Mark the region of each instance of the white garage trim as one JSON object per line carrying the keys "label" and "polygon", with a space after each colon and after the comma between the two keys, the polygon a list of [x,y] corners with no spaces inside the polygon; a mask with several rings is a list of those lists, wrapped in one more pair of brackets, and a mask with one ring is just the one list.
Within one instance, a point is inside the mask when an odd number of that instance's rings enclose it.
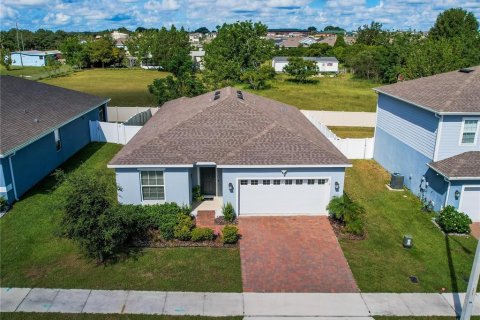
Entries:
{"label": "white garage trim", "polygon": [[[472,188],[480,188],[480,185],[463,185],[462,188],[459,204],[458,210],[461,212],[463,212],[462,207],[463,207],[464,203],[464,199],[465,189]],[[469,215],[473,222],[479,222],[480,220],[480,212],[479,212],[478,212],[476,217],[471,216],[469,213],[465,212],[463,213],[465,213]],[[478,209],[480,211],[480,206],[479,204]],[[479,196],[478,200],[480,203],[480,198]],[[480,191],[478,191],[476,192],[480,194]]]}
{"label": "white garage trim", "polygon": [[[269,216],[278,214],[283,216],[288,215],[325,215],[328,213],[325,207],[327,206],[331,196],[331,192],[332,176],[318,176],[314,177],[310,176],[307,177],[303,176],[281,177],[275,176],[277,177],[248,176],[250,177],[237,177],[236,182],[237,190],[235,195],[236,199],[236,205],[239,216],[244,215],[253,215],[258,216],[267,215]],[[285,180],[291,180],[293,188],[302,188],[295,180],[302,180],[302,186],[314,188],[317,187],[319,191],[323,191],[325,192],[318,195],[324,195],[323,203],[319,203],[318,208],[311,209],[312,206],[300,210],[295,213],[295,209],[289,210],[286,212],[281,212],[280,210],[273,208],[267,212],[261,212],[265,210],[260,209],[258,214],[250,212],[246,213],[242,213],[242,208],[240,199],[242,190],[241,180],[246,180],[250,182],[244,187],[251,186],[250,181],[253,180],[258,180],[258,185],[263,187],[263,180],[271,180],[270,184],[265,186],[267,188],[274,185],[273,181],[278,180],[282,181],[281,185],[285,186]],[[326,183],[320,185],[319,180],[326,180]],[[308,184],[308,180],[314,180],[314,184]]]}

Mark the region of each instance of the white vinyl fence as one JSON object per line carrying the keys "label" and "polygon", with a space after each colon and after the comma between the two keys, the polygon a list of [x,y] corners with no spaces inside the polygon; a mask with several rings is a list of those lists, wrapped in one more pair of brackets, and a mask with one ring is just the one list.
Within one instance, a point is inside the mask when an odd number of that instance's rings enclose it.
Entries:
{"label": "white vinyl fence", "polygon": [[327,126],[320,122],[314,117],[307,113],[303,113],[315,127],[324,135],[349,159],[373,159],[374,143],[374,138],[366,138],[354,139],[352,138],[342,139],[335,135]]}
{"label": "white vinyl fence", "polygon": [[130,126],[119,123],[115,123],[95,121],[90,121],[90,136],[92,141],[101,142],[107,142],[121,144],[125,144],[130,141],[133,137],[143,126]]}
{"label": "white vinyl fence", "polygon": [[125,122],[127,121],[134,116],[140,113],[145,111],[150,110],[152,115],[156,113],[158,110],[158,108],[142,107],[126,107],[108,106],[107,109],[107,118],[109,122]]}

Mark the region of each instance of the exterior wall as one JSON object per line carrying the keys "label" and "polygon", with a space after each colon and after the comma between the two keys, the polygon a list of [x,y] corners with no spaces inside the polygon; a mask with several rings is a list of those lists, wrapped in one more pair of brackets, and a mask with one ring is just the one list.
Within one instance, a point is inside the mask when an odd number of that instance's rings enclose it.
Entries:
{"label": "exterior wall", "polygon": [[423,187],[426,189],[422,195],[425,200],[433,205],[433,210],[437,211],[441,210],[445,205],[445,203],[448,191],[448,183],[443,176],[439,174],[435,171],[429,168],[425,174],[426,182],[428,182],[428,186],[425,184]]}
{"label": "exterior wall", "polygon": [[338,62],[331,62],[331,66],[327,65],[330,63],[328,62],[317,62],[317,66],[318,66],[320,72],[333,72],[337,73],[339,71],[338,68]]}
{"label": "exterior wall", "polygon": [[[480,179],[478,180],[463,180],[465,181],[455,180],[450,182],[450,189],[448,193],[447,204],[447,205],[451,205],[455,207],[455,208],[459,208],[461,198],[462,194],[462,190],[463,186],[474,185],[480,185]],[[456,190],[460,192],[460,197],[457,199],[455,199],[455,194]]]}
{"label": "exterior wall", "polygon": [[16,53],[12,53],[14,54],[11,54],[12,64],[14,66],[21,66],[23,60],[23,66],[45,66],[45,56],[42,56],[42,59],[40,59],[40,56],[34,55],[28,55],[22,54],[20,59],[20,54]]}
{"label": "exterior wall", "polygon": [[287,62],[276,62],[274,61],[273,60],[272,65],[274,68],[276,72],[283,72],[283,68],[289,63]]}
{"label": "exterior wall", "polygon": [[[99,116],[98,107],[86,114],[72,121],[59,129],[62,147],[58,152],[56,149],[54,135],[53,131],[40,139],[15,152],[15,153],[2,160],[2,166],[11,158],[17,195],[19,198],[32,187],[60,165],[90,142],[89,125],[89,120],[98,120]],[[11,181],[11,174],[4,169],[4,174]],[[13,192],[9,197],[9,201],[13,201]]]}
{"label": "exterior wall", "polygon": [[[285,177],[283,175],[280,168],[247,168],[223,168],[222,171],[223,197],[224,204],[230,202],[238,213],[237,202],[238,179],[243,178],[287,178],[291,177],[306,178],[331,178],[331,197],[343,195],[344,182],[345,168],[287,168],[287,173]],[[335,189],[335,182],[339,182],[340,186],[338,190]],[[233,186],[232,192],[229,187],[230,182]]]}
{"label": "exterior wall", "polygon": [[[192,173],[192,168],[150,168],[147,170],[160,170],[164,171],[165,196],[165,200],[157,203],[174,202],[180,205],[191,205]],[[116,168],[116,179],[117,185],[122,189],[118,191],[118,201],[123,204],[151,204],[156,203],[150,201],[146,202],[142,202],[140,178],[140,169],[134,168],[126,168],[124,169]]]}
{"label": "exterior wall", "polygon": [[[460,145],[461,139],[463,119],[466,118],[475,118],[480,120],[479,116],[475,117],[451,116],[444,116],[441,126],[441,130],[437,156],[436,161],[439,161],[465,152],[472,151],[480,151],[480,137],[477,136],[477,140],[475,145],[471,145],[465,146]],[[480,135],[479,131],[476,135]]]}
{"label": "exterior wall", "polygon": [[14,198],[13,187],[11,179],[10,171],[10,167],[8,161],[9,160],[5,158],[1,158],[0,161],[0,197],[2,197],[7,200],[8,200],[9,203],[12,203]]}

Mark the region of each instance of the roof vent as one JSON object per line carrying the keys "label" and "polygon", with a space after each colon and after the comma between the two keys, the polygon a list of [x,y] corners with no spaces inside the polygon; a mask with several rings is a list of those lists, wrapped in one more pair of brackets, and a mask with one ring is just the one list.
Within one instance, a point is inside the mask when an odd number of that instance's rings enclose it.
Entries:
{"label": "roof vent", "polygon": [[463,68],[459,69],[459,72],[466,73],[470,73],[474,71],[474,69],[466,68]]}
{"label": "roof vent", "polygon": [[39,123],[39,119],[38,118],[34,118],[33,122],[34,120],[34,123]]}
{"label": "roof vent", "polygon": [[237,91],[237,98],[244,100],[242,99],[244,99],[242,91],[238,90],[240,91]]}

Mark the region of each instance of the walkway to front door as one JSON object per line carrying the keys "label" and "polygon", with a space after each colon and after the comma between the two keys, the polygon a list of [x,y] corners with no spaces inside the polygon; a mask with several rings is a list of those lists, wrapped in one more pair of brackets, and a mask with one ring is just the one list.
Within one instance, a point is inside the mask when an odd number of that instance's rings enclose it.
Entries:
{"label": "walkway to front door", "polygon": [[270,217],[240,217],[239,224],[242,235],[240,246],[243,288],[244,292],[359,292],[358,288],[345,258],[327,217],[323,216],[306,216]]}

